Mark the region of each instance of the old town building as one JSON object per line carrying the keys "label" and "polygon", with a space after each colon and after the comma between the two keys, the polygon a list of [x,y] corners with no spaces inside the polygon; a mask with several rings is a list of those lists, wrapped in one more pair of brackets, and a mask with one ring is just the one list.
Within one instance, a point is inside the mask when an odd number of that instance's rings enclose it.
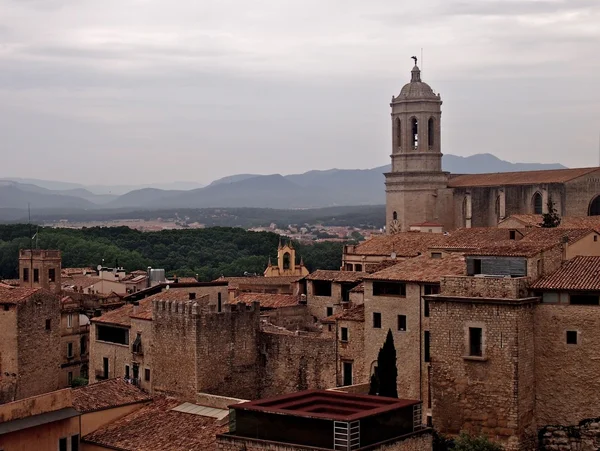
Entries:
{"label": "old town building", "polygon": [[507,217],[517,214],[543,214],[546,210],[550,199],[561,216],[592,216],[600,214],[600,171],[599,167],[504,173],[457,175],[450,174],[442,170],[441,127],[441,97],[426,83],[422,81],[420,68],[415,64],[411,72],[411,79],[391,101],[392,136],[391,171],[386,174],[386,223],[389,234],[410,230],[411,226],[425,222],[442,224],[445,230],[451,230],[461,227],[476,227],[495,226]]}
{"label": "old town building", "polygon": [[278,248],[277,266],[272,265],[270,258],[268,264],[268,265],[264,272],[265,277],[296,276],[305,276],[309,274],[308,270],[304,265],[303,260],[297,261],[296,252],[291,242],[284,244],[280,242]]}

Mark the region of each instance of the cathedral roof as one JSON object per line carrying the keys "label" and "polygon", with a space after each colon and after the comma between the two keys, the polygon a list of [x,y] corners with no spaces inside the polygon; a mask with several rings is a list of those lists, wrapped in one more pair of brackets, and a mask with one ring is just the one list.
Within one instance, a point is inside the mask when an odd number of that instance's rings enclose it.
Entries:
{"label": "cathedral roof", "polygon": [[419,67],[415,65],[411,72],[411,81],[404,86],[398,96],[393,99],[394,101],[398,101],[406,99],[413,99],[432,98],[438,100],[439,96],[435,94],[432,88],[426,83],[421,81],[420,72]]}
{"label": "cathedral roof", "polygon": [[451,176],[448,183],[449,187],[454,188],[483,186],[527,185],[549,183],[563,183],[599,170],[599,167],[586,168],[564,169],[529,171],[497,173],[475,174],[471,174]]}

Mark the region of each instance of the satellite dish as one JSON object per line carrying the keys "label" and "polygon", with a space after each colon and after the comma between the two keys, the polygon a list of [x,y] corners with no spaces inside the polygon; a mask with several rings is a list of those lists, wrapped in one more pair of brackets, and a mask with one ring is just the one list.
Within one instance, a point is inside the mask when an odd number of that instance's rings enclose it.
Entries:
{"label": "satellite dish", "polygon": [[102,270],[102,265],[99,264],[97,267],[97,270],[100,271]]}
{"label": "satellite dish", "polygon": [[397,255],[396,252],[392,252],[391,254],[391,258],[394,259],[396,259]]}

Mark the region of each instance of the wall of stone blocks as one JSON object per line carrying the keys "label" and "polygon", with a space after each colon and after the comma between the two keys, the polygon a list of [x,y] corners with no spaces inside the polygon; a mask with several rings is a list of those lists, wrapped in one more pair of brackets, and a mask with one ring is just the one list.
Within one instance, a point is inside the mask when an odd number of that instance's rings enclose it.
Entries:
{"label": "wall of stone blocks", "polygon": [[342,298],[341,289],[341,285],[337,283],[332,283],[331,296],[314,296],[313,284],[310,280],[307,287],[307,305],[309,314],[320,320],[325,318],[327,315],[327,307],[333,307],[333,313],[337,313],[341,308],[341,302]]}
{"label": "wall of stone blocks", "polygon": [[492,298],[508,298],[515,299],[525,297],[528,292],[528,283],[529,279],[525,277],[516,278],[494,277],[454,276],[441,277],[440,289],[442,295],[446,296]]}
{"label": "wall of stone blocks", "polygon": [[[536,382],[536,414],[538,427],[557,424],[565,426],[573,425],[584,419],[598,416],[600,412],[600,360],[598,360],[598,344],[600,340],[600,307],[579,305],[539,304],[535,310],[535,364],[537,377]],[[578,344],[572,345],[566,343],[566,331],[577,331]]]}
{"label": "wall of stone blocks", "polygon": [[[364,345],[364,322],[356,321],[338,320],[337,324],[338,358],[337,385],[342,385],[344,380],[343,367],[343,362],[352,362],[353,370],[353,378],[352,385],[360,384],[369,382],[369,371],[365,364]],[[348,339],[346,343],[341,340],[341,328],[348,328]]]}
{"label": "wall of stone blocks", "polygon": [[108,357],[109,366],[109,370],[108,374],[109,378],[125,377],[125,365],[131,363],[131,350],[130,345],[125,345],[100,341],[96,340],[97,333],[96,330],[96,324],[92,323],[90,331],[91,336],[89,346],[90,346],[89,355],[89,377],[90,383],[96,382],[102,379],[96,376],[103,374],[103,359]]}
{"label": "wall of stone blocks", "polygon": [[540,429],[539,434],[539,451],[597,451],[600,447],[600,418],[595,418],[582,421],[580,424],[572,426],[546,426]]}
{"label": "wall of stone blocks", "polygon": [[7,311],[4,307],[0,309],[0,331],[2,331],[2,338],[0,341],[0,404],[6,403],[15,400],[18,374],[18,351],[17,328],[17,307],[13,305],[9,305]]}
{"label": "wall of stone blocks", "polygon": [[[432,391],[433,401],[432,410],[434,426],[442,433],[455,434],[464,431],[474,434],[484,434],[504,444],[507,450],[527,450],[532,437],[528,435],[533,431],[533,363],[529,360],[533,359],[533,340],[526,329],[533,330],[533,304],[527,304],[522,306],[481,303],[442,301],[430,301]],[[468,357],[468,327],[481,327],[483,331],[483,358]]]}
{"label": "wall of stone blocks", "polygon": [[264,309],[261,313],[261,318],[268,320],[271,324],[291,330],[304,330],[314,325],[313,317],[309,313],[306,305],[295,305],[297,306],[284,307],[265,311]]}
{"label": "wall of stone blocks", "polygon": [[590,204],[594,198],[600,194],[600,170],[572,181],[565,183],[565,199],[563,211],[563,216],[587,216]]}
{"label": "wall of stone blocks", "polygon": [[[60,350],[60,321],[61,317],[59,297],[49,292],[39,291],[17,306],[17,314],[18,371],[19,377],[17,388],[17,399],[29,397],[59,389],[61,355]],[[46,330],[46,322],[48,318],[52,324],[50,330]]]}
{"label": "wall of stone blocks", "polygon": [[287,333],[261,332],[260,337],[261,362],[259,375],[261,382],[260,391],[257,396],[263,398],[309,389],[325,389],[336,386],[336,359],[335,340],[330,338],[323,338],[312,335],[296,335]]}

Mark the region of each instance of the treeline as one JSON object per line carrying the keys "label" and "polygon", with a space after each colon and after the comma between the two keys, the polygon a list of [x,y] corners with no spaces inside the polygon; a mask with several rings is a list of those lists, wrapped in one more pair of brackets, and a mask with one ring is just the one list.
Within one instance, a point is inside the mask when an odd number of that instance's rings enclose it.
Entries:
{"label": "treeline", "polygon": [[[346,206],[309,209],[286,210],[262,208],[210,208],[196,209],[144,210],[136,211],[129,209],[105,210],[68,210],[32,211],[32,219],[37,222],[50,222],[65,219],[74,222],[103,221],[133,219],[154,220],[158,218],[173,219],[188,223],[199,222],[209,227],[218,226],[251,228],[249,227],[267,226],[274,222],[281,227],[286,227],[291,224],[299,225],[310,224],[321,224],[329,226],[345,226],[365,228],[381,228],[385,223],[385,206],[381,205],[373,206]],[[26,220],[28,214],[27,210],[0,209],[0,221],[9,222]]]}
{"label": "treeline", "polygon": [[[123,266],[127,271],[149,267],[166,269],[168,275],[191,276],[199,275],[200,280],[209,281],[221,276],[242,276],[245,272],[262,274],[270,257],[276,262],[279,235],[268,232],[250,232],[240,228],[216,227],[201,229],[168,230],[157,232],[143,232],[124,227],[99,227],[79,229],[39,228],[22,224],[0,225],[0,278],[18,278],[18,253],[20,248],[29,248],[31,244],[30,236],[37,233],[32,245],[42,249],[58,249],[62,251],[63,267],[95,267],[103,261],[106,266]],[[308,269],[340,269],[343,244],[325,242],[306,245],[294,243],[298,257],[302,256]]]}

